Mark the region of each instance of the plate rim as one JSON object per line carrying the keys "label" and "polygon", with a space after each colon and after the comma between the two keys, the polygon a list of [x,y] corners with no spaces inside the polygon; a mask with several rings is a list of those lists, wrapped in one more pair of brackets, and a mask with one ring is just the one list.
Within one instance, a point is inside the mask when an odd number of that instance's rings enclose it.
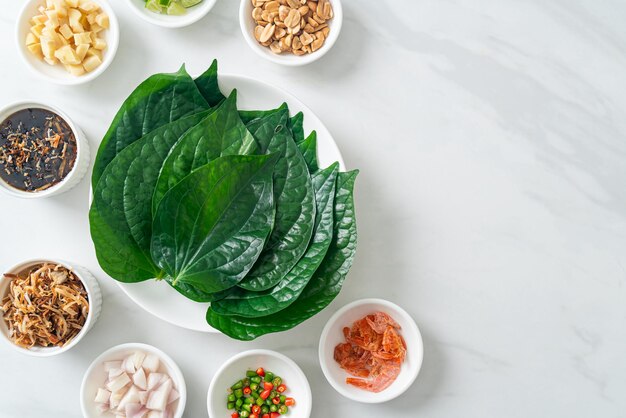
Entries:
{"label": "plate rim", "polygon": [[[296,102],[305,116],[305,123],[311,116],[319,121],[320,129],[316,129],[319,138],[320,131],[329,139],[327,146],[331,147],[330,153],[335,154],[341,170],[346,171],[345,163],[340,150],[335,140],[326,126],[318,116],[296,96],[282,88],[273,84],[244,75],[229,73],[220,73],[218,76],[218,83],[220,90],[224,92],[222,82],[225,79],[235,81],[243,79],[250,83],[259,84],[264,87],[278,91],[284,102]],[[205,328],[201,328],[191,325],[184,325],[165,317],[150,309],[130,292],[129,288],[139,283],[126,283],[115,281],[117,285],[130,300],[146,312],[160,319],[177,327],[194,331],[211,334],[223,334],[222,332],[212,327],[207,323]],[[190,303],[196,303],[204,305],[209,303],[200,303],[189,300]]]}

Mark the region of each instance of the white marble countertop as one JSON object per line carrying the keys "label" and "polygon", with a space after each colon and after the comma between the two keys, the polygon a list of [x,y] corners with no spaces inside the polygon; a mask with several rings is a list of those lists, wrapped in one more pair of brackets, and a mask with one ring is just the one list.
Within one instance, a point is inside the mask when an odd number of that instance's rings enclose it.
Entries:
{"label": "white marble countertop", "polygon": [[[54,359],[29,358],[0,345],[0,417],[80,417],[78,390],[85,367],[107,347],[135,340],[156,345],[174,357],[184,372],[190,390],[186,418],[206,417],[206,391],[213,373],[224,360],[243,349],[261,347],[279,350],[297,361],[309,377],[315,401],[312,417],[577,417],[624,417],[626,406],[626,140],[626,4],[620,0],[498,1],[477,0],[371,1],[344,0],[344,29],[334,49],[323,59],[305,68],[287,69],[265,61],[250,50],[239,31],[236,0],[220,0],[211,13],[195,25],[181,30],[164,30],[139,20],[122,0],[111,0],[122,26],[120,49],[111,67],[92,84],[68,89],[34,79],[17,56],[13,25],[21,1],[5,1],[0,12],[0,105],[28,98],[53,102],[63,109],[87,132],[94,150],[123,99],[150,73],[174,71],[184,61],[192,74],[202,71],[215,56],[223,72],[246,74],[286,88],[313,109],[332,132],[350,168],[361,168],[357,189],[359,251],[342,294],[326,311],[291,332],[246,343],[176,328],[139,309],[98,266],[88,232],[88,181],[59,197],[34,202],[0,196],[0,265],[4,268],[28,257],[57,257],[87,266],[98,278],[105,294],[101,320],[77,347]],[[417,321],[425,339],[425,361],[418,380],[404,396],[383,405],[359,405],[343,398],[326,383],[317,361],[317,342],[323,325],[334,310],[355,299],[375,296],[392,300],[407,309]]]}

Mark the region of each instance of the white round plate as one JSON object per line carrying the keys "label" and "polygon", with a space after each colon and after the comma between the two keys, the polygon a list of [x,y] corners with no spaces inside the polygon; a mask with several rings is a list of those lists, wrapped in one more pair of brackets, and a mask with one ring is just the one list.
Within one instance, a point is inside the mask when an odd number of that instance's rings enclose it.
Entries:
{"label": "white round plate", "polygon": [[[326,167],[338,160],[341,170],[345,170],[345,165],[340,152],[330,133],[313,112],[294,96],[277,87],[244,76],[219,74],[219,84],[222,92],[226,94],[237,88],[238,108],[242,110],[269,109],[276,108],[286,101],[292,115],[301,111],[304,115],[304,128],[306,135],[314,129],[317,133],[319,167]],[[144,282],[136,283],[118,283],[121,289],[136,303],[146,311],[168,322],[183,328],[204,332],[219,332],[207,324],[205,318],[209,303],[200,303],[192,301],[181,295],[164,281],[149,280]]]}

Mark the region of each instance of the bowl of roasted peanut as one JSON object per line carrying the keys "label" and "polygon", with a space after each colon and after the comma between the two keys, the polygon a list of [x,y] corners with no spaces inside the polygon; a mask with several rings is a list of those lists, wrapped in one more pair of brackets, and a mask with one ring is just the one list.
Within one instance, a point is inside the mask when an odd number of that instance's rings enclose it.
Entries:
{"label": "bowl of roasted peanut", "polygon": [[340,33],[343,17],[341,0],[241,0],[240,11],[240,24],[243,35],[249,46],[259,55],[273,62],[288,66],[298,66],[308,64],[315,61],[325,55],[335,43]]}

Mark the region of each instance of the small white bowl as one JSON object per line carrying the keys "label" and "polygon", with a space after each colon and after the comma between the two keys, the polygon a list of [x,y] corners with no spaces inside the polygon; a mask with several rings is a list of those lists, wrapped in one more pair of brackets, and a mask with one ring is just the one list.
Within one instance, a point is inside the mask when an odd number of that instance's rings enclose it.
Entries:
{"label": "small white bowl", "polygon": [[[329,383],[343,396],[355,401],[365,403],[382,403],[398,397],[412,385],[420,371],[423,359],[423,341],[419,330],[415,322],[407,312],[398,306],[388,301],[380,299],[363,299],[351,303],[338,310],[328,321],[322,332],[319,345],[319,358],[322,370]],[[356,321],[368,315],[379,311],[386,313],[396,320],[401,327],[400,333],[406,341],[407,349],[407,355],[397,379],[387,388],[379,393],[375,393],[360,389],[346,383],[346,378],[350,376],[334,359],[334,349],[336,345],[346,341],[342,331],[344,327],[349,327]]]}
{"label": "small white bowl", "polygon": [[6,120],[10,115],[21,110],[31,108],[40,108],[48,110],[55,113],[66,121],[74,134],[77,144],[77,154],[74,166],[64,179],[58,183],[44,190],[36,192],[31,192],[17,189],[4,181],[0,178],[0,190],[13,196],[28,199],[43,198],[61,194],[71,189],[79,183],[86,173],[89,167],[90,157],[89,143],[83,131],[63,112],[57,108],[49,105],[32,101],[23,101],[11,104],[0,109],[0,124]]}
{"label": "small white bowl", "polygon": [[297,56],[290,53],[274,54],[269,48],[258,43],[254,36],[254,30],[256,23],[252,17],[253,6],[251,0],[241,0],[239,12],[239,18],[241,30],[246,41],[252,50],[259,55],[275,63],[287,66],[302,66],[314,62],[326,54],[334,45],[341,31],[343,19],[343,14],[342,5],[340,0],[330,0],[334,13],[334,17],[327,22],[330,29],[329,35],[320,49],[310,54],[306,54],[301,56]]}
{"label": "small white bowl", "polygon": [[107,361],[120,360],[137,351],[141,351],[147,353],[156,355],[161,361],[160,369],[171,377],[174,384],[174,388],[178,391],[180,396],[177,407],[173,414],[173,418],[181,418],[185,409],[187,394],[185,380],[183,375],[180,369],[173,359],[162,351],[150,345],[139,343],[125,343],[108,349],[96,358],[91,364],[85,373],[82,382],[80,390],[80,400],[82,413],[84,418],[98,418],[104,416],[97,411],[94,399],[98,388],[103,387],[108,376],[104,370],[103,363]]}
{"label": "small white bowl", "polygon": [[106,0],[94,0],[109,17],[110,27],[102,31],[103,38],[107,43],[107,47],[104,51],[102,64],[93,71],[80,76],[74,76],[67,72],[63,66],[59,64],[53,66],[38,58],[28,51],[25,45],[26,36],[29,32],[31,27],[30,20],[33,16],[39,14],[38,7],[46,3],[44,0],[26,0],[18,16],[16,26],[16,39],[18,50],[23,60],[29,69],[37,75],[46,80],[61,85],[77,85],[86,83],[92,81],[105,71],[113,60],[118,48],[119,40],[119,24],[113,9]]}
{"label": "small white bowl", "polygon": [[[47,262],[61,265],[70,270],[78,277],[84,286],[87,292],[89,304],[89,311],[84,326],[80,331],[69,343],[62,347],[33,347],[29,349],[19,347],[10,340],[8,334],[8,328],[4,319],[0,319],[0,332],[3,340],[16,350],[22,353],[38,357],[47,357],[57,355],[67,351],[76,345],[86,335],[96,322],[100,314],[102,301],[101,291],[96,279],[88,270],[83,267],[60,260],[46,259],[34,259],[25,261],[10,268],[5,272],[16,274],[23,272],[38,264]],[[0,300],[3,300],[9,290],[10,281],[2,277],[0,280]]]}
{"label": "small white bowl", "polygon": [[145,2],[142,0],[126,0],[126,1],[134,12],[142,19],[152,24],[167,28],[179,28],[191,25],[206,16],[216,3],[216,0],[204,0],[200,3],[188,9],[186,14],[178,16],[173,16],[165,14],[161,14],[153,12],[145,8]]}
{"label": "small white bowl", "polygon": [[233,411],[229,411],[226,406],[227,391],[234,383],[243,378],[248,370],[255,370],[260,367],[270,371],[281,378],[288,389],[285,395],[295,399],[296,404],[289,409],[288,418],[310,418],[312,406],[312,396],[310,387],[306,376],[296,363],[284,355],[274,351],[257,349],[243,352],[230,358],[216,373],[212,380],[208,391],[207,402],[208,413],[210,418],[230,417]]}

